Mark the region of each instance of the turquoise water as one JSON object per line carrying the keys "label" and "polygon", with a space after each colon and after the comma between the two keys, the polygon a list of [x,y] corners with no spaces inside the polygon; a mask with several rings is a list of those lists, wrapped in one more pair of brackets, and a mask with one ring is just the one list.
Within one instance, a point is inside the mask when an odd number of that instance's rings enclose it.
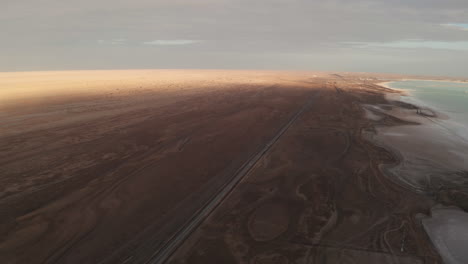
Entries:
{"label": "turquoise water", "polygon": [[397,81],[389,84],[389,87],[405,90],[409,93],[409,102],[412,98],[433,109],[444,113],[450,116],[453,120],[462,124],[468,126],[468,83],[443,82],[435,81]]}

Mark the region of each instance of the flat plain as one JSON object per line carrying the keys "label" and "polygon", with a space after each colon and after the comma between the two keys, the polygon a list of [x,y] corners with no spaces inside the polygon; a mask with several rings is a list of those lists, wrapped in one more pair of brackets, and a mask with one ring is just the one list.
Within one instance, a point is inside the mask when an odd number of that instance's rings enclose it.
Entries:
{"label": "flat plain", "polygon": [[369,118],[363,105],[389,104],[383,94],[395,92],[375,84],[383,80],[403,79],[403,76],[318,72],[130,70],[126,71],[99,71],[0,73],[0,263],[148,263],[159,249],[229,181],[236,172],[262,150],[290,122],[283,134],[274,142],[236,186],[173,253],[168,263],[441,263],[440,259],[417,217],[430,214],[430,209],[437,201],[432,197],[412,192],[384,176],[380,166],[398,164],[399,156],[369,141],[364,134],[375,132],[376,127],[406,124],[404,120],[381,113],[378,119]]}

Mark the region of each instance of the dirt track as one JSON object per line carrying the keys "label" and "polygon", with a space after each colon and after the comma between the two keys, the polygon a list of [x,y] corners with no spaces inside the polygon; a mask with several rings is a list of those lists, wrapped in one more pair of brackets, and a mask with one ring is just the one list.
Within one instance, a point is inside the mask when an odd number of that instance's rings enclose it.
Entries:
{"label": "dirt track", "polygon": [[[435,263],[439,260],[415,216],[419,213],[427,213],[434,201],[404,190],[384,177],[378,168],[380,164],[396,162],[394,155],[363,140],[361,132],[372,129],[376,122],[366,119],[360,105],[383,102],[382,89],[355,76],[309,73],[194,71],[146,71],[142,72],[72,73],[56,81],[58,75],[28,77],[35,83],[54,88],[47,92],[13,93],[0,104],[2,123],[0,127],[0,260],[5,263],[141,263],[147,260],[179,226],[207,201],[246,160],[264,146],[314,91],[319,99],[298,119],[247,177],[173,256],[172,263],[279,263],[327,260],[331,263],[342,257],[364,263],[391,263],[396,258],[403,263]],[[388,126],[400,121],[388,118],[377,122]],[[29,84],[24,82],[17,90],[22,92]],[[86,85],[79,82],[92,78]]]}

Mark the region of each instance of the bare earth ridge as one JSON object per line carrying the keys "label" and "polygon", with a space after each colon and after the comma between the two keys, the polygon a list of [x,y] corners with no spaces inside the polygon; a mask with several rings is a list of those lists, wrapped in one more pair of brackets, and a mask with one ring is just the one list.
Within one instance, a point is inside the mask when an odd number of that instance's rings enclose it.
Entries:
{"label": "bare earth ridge", "polygon": [[[147,263],[162,246],[225,185],[242,166],[266,146],[302,107],[306,106],[235,187],[174,251],[168,263],[440,263],[441,259],[425,233],[418,215],[428,215],[437,199],[407,189],[382,174],[381,166],[399,163],[399,156],[372,143],[364,134],[374,133],[377,126],[392,126],[408,122],[389,115],[381,118],[370,118],[363,105],[388,103],[383,94],[392,90],[376,85],[378,81],[404,78],[400,76],[317,72],[137,70],[133,71],[101,71],[0,73],[0,263]],[[307,104],[313,94],[315,99]]]}

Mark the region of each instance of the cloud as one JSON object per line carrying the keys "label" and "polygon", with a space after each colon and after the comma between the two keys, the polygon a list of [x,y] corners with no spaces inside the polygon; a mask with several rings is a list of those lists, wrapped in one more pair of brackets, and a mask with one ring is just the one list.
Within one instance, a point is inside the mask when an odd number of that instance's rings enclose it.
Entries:
{"label": "cloud", "polygon": [[[0,70],[25,69],[53,69],[62,67],[99,68],[131,67],[178,68],[252,68],[319,69],[326,64],[339,70],[340,65],[352,65],[348,70],[377,70],[401,72],[403,67],[394,61],[405,61],[405,65],[412,65],[408,73],[417,71],[432,74],[468,75],[466,67],[468,34],[465,30],[468,16],[468,0],[324,0],[320,1],[300,0],[147,0],[120,1],[110,0],[86,0],[74,1],[52,0],[4,0],[6,7],[0,9],[0,31],[9,36],[0,42],[0,58],[8,56],[8,60],[0,60]],[[37,66],[35,56],[42,56],[55,59],[50,64],[42,63]],[[440,67],[426,72],[428,58]],[[65,56],[59,57],[55,56],[60,48]],[[118,40],[124,36],[126,41]]]}
{"label": "cloud", "polygon": [[188,45],[202,42],[201,40],[197,40],[179,39],[175,39],[171,40],[155,40],[143,42],[143,44],[148,45],[166,46],[175,45]]}
{"label": "cloud", "polygon": [[447,24],[442,24],[442,26],[444,26],[457,29],[461,30],[468,31],[468,24],[460,23],[449,23]]}
{"label": "cloud", "polygon": [[347,42],[343,43],[343,44],[365,49],[368,48],[389,48],[412,49],[420,49],[425,48],[432,49],[447,50],[451,50],[468,51],[468,41],[454,41],[450,42],[444,41],[435,41],[413,40],[401,40],[403,41],[383,42]]}

